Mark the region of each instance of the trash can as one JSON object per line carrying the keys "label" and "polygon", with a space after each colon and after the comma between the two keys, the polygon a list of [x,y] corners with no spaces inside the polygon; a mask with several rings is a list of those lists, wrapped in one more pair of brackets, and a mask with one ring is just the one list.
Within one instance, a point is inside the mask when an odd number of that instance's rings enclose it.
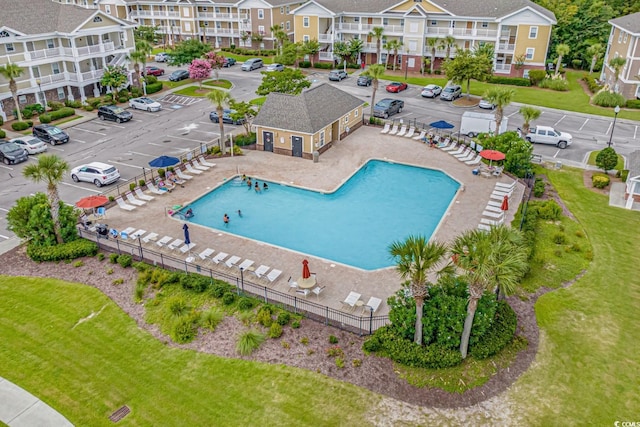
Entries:
{"label": "trash can", "polygon": [[319,152],[317,151],[313,151],[312,155],[313,157],[313,161],[314,163],[318,163],[319,157]]}

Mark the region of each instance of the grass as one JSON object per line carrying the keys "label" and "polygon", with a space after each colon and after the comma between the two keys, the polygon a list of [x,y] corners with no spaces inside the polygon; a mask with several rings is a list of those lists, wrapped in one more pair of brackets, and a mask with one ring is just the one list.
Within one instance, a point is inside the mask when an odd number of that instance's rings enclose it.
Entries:
{"label": "grass", "polygon": [[163,81],[163,85],[166,87],[167,86],[170,88],[174,88],[186,85],[188,84],[197,83],[195,80],[191,79],[184,79],[186,80],[176,81]]}
{"label": "grass", "polygon": [[197,86],[191,86],[172,92],[175,94],[194,97],[205,97],[213,89],[203,86],[202,90]]}
{"label": "grass", "polygon": [[[587,164],[596,166],[596,158],[600,151],[600,150],[596,151],[592,151],[589,155],[589,156]],[[615,167],[614,170],[618,170],[619,171],[624,169],[624,158],[621,154],[617,154],[618,158],[618,162]]]}
{"label": "grass", "polygon": [[232,83],[228,80],[222,79],[217,80],[213,79],[209,79],[211,80],[206,80],[202,83],[206,86],[209,86],[219,88],[229,89],[232,87]]}
{"label": "grass", "polygon": [[[187,413],[191,425],[245,425],[249,419],[254,425],[325,425],[329,426],[362,424],[368,409],[377,405],[379,397],[363,389],[310,372],[278,365],[272,365],[218,357],[189,350],[168,347],[141,329],[107,297],[94,288],[50,279],[4,277],[0,278],[0,309],[3,313],[0,322],[0,375],[32,392],[66,416],[75,425],[110,426],[108,416],[124,404],[133,410],[123,421],[130,425],[183,425]],[[79,324],[79,320],[99,311],[96,316]]]}
{"label": "grass", "polygon": [[253,105],[257,105],[261,106],[266,100],[266,96],[262,96],[262,97],[255,98],[250,101],[248,102]]}
{"label": "grass", "polygon": [[249,59],[258,57],[262,59],[264,64],[270,64],[274,62],[273,57],[264,56],[248,55],[242,55],[236,54],[229,52],[220,52],[220,56],[221,55],[225,57],[230,57],[236,59],[237,63],[233,67],[239,66],[244,62]]}

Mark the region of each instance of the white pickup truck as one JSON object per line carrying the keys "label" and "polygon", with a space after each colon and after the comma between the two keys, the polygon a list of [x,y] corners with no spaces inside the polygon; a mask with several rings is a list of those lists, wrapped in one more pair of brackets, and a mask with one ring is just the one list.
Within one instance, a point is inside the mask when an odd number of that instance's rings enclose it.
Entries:
{"label": "white pickup truck", "polygon": [[529,133],[525,136],[526,140],[532,143],[551,144],[563,149],[572,144],[572,136],[567,133],[558,131],[551,127],[545,126],[537,126],[530,129]]}

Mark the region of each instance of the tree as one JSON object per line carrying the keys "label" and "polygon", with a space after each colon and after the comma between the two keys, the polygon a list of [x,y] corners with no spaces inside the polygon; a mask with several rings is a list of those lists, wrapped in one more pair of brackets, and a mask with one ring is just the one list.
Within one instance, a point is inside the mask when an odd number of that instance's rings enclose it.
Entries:
{"label": "tree", "polygon": [[301,93],[303,89],[310,87],[311,83],[299,69],[286,68],[281,72],[262,72],[263,76],[262,82],[256,91],[256,94],[263,96],[267,95],[272,92],[291,94],[296,95]]}
{"label": "tree", "polygon": [[68,163],[56,155],[43,155],[38,156],[38,162],[27,165],[23,170],[23,176],[37,183],[45,182],[47,186],[47,196],[49,203],[51,216],[54,226],[54,233],[56,238],[56,242],[60,244],[64,242],[61,230],[61,225],[59,217],[60,205],[60,200],[58,192],[58,185],[62,180],[69,169]]}
{"label": "tree", "polygon": [[479,137],[482,148],[496,150],[502,152],[506,156],[503,162],[504,170],[518,177],[524,177],[532,170],[531,157],[534,148],[531,143],[522,138],[515,131],[509,131],[501,134],[492,136],[488,134],[481,134]]}
{"label": "tree", "polygon": [[236,112],[231,114],[232,119],[237,120],[245,119],[243,125],[247,136],[251,134],[251,128],[252,120],[257,116],[258,110],[257,106],[246,101],[238,102],[231,100],[230,103],[230,108]]}
{"label": "tree", "polygon": [[493,86],[485,92],[484,97],[487,101],[491,102],[496,108],[495,114],[496,122],[496,133],[499,133],[500,128],[504,115],[504,108],[511,103],[512,100],[515,95],[515,91],[513,89],[500,87],[496,86]]}
{"label": "tree", "polygon": [[253,34],[251,37],[252,42],[253,42],[257,43],[258,47],[259,50],[261,51],[263,47],[263,43],[264,37],[263,35],[258,33],[259,34]]}
{"label": "tree", "polygon": [[446,253],[447,249],[445,245],[437,242],[428,242],[428,239],[423,236],[410,236],[403,242],[397,241],[392,243],[389,248],[389,252],[396,262],[396,267],[402,278],[410,280],[411,292],[416,304],[416,317],[414,343],[422,346],[422,321],[424,302],[425,298],[429,296],[429,287],[433,285],[428,280],[427,276],[443,257]]}
{"label": "tree", "polygon": [[224,132],[224,124],[222,119],[224,112],[224,108],[230,105],[233,100],[229,92],[223,89],[216,89],[218,88],[212,90],[206,94],[207,99],[215,106],[217,114],[219,119],[218,121],[221,135],[219,140],[221,153],[224,155],[226,150],[225,147],[226,144]]}
{"label": "tree", "polygon": [[129,54],[129,58],[133,61],[134,65],[134,70],[135,80],[134,84],[138,87],[142,88],[142,82],[140,68],[140,63],[143,63],[146,59],[146,53],[136,50],[134,50]]}
{"label": "tree", "polygon": [[128,73],[127,69],[123,66],[107,66],[102,77],[100,82],[103,86],[107,87],[108,92],[116,91],[120,88],[126,85],[128,81]]}
{"label": "tree", "polygon": [[615,150],[611,147],[607,147],[600,151],[597,155],[595,161],[597,166],[602,169],[606,173],[610,170],[614,170],[617,165],[618,161],[618,156]]}
{"label": "tree", "polygon": [[375,104],[375,98],[379,83],[379,79],[383,76],[386,70],[385,66],[381,64],[374,64],[369,66],[361,75],[372,77],[372,92],[371,109],[370,116],[374,118],[373,111]]}
{"label": "tree", "polygon": [[392,42],[392,46],[394,54],[394,58],[393,69],[395,71],[397,63],[399,49],[401,49],[403,45],[403,42],[399,40],[393,40]]}
{"label": "tree", "polygon": [[281,54],[280,49],[281,45],[277,36],[278,31],[282,31],[279,25],[274,25],[270,27],[270,29],[271,33],[274,40],[274,51],[275,49],[278,54]]}
{"label": "tree", "polygon": [[439,44],[440,43],[438,38],[427,38],[426,40],[426,44],[429,49],[430,49],[431,55],[430,74],[434,74],[434,68],[436,51]]}
{"label": "tree", "polygon": [[277,26],[273,26],[275,27],[271,27],[272,32],[274,28],[278,28],[277,29],[273,34],[278,44],[279,48],[279,54],[282,55],[283,53],[283,49],[286,43],[289,42],[289,37],[287,33],[281,28]]}
{"label": "tree", "polygon": [[385,62],[385,69],[388,69],[388,65],[389,59],[391,55],[391,52],[393,48],[393,43],[392,41],[388,41],[384,43],[382,47],[387,51],[387,54]]}
{"label": "tree", "polygon": [[315,56],[320,50],[320,45],[317,39],[313,39],[311,40],[307,40],[303,42],[302,47],[302,53],[309,56],[312,68],[314,65],[314,60]]}
{"label": "tree", "polygon": [[199,89],[202,89],[202,82],[210,77],[211,71],[211,65],[209,61],[205,59],[201,59],[195,58],[191,63],[188,68],[190,78],[198,81],[199,85]]}
{"label": "tree", "polygon": [[22,121],[22,115],[20,109],[17,92],[18,92],[17,84],[15,79],[21,76],[24,70],[15,63],[9,63],[3,66],[0,66],[0,73],[5,79],[9,80],[9,89],[12,95],[13,100],[15,108],[17,112],[17,117],[18,121]]}
{"label": "tree", "polygon": [[563,56],[564,56],[568,55],[571,50],[570,46],[566,44],[559,44],[556,48],[556,54],[558,55],[556,67],[555,71],[555,75],[559,74],[562,63]]}
{"label": "tree", "polygon": [[461,279],[467,283],[469,298],[467,306],[467,314],[464,324],[460,346],[461,357],[466,358],[471,331],[478,302],[485,292],[493,290],[498,286],[506,290],[515,289],[518,282],[527,271],[527,246],[518,246],[513,243],[515,239],[511,239],[508,232],[494,229],[507,228],[503,225],[499,225],[488,232],[481,230],[470,230],[463,233],[454,240],[451,249],[453,263],[462,272]]}
{"label": "tree", "polygon": [[609,62],[609,66],[613,69],[614,73],[614,86],[617,85],[618,80],[620,72],[626,63],[626,59],[622,57],[618,56],[619,57],[612,58]]}
{"label": "tree", "polygon": [[[347,47],[349,52],[349,58],[351,59],[352,63],[356,63],[364,47],[364,43],[362,39],[354,39],[349,40]],[[346,72],[346,67],[345,70]]]}
{"label": "tree", "polygon": [[211,68],[214,72],[216,81],[220,80],[219,79],[219,71],[224,65],[224,57],[212,51],[208,51],[205,55],[206,60],[211,64]]}
{"label": "tree", "polygon": [[447,60],[451,58],[451,51],[452,47],[456,46],[456,39],[452,36],[449,35],[442,39],[443,44],[446,49],[446,58]]}
{"label": "tree", "polygon": [[139,26],[134,29],[134,36],[136,43],[139,41],[145,41],[150,44],[155,44],[158,39],[158,26]]}
{"label": "tree", "polygon": [[169,63],[170,65],[179,66],[185,64],[190,64],[194,59],[203,57],[208,52],[211,50],[211,46],[196,39],[191,39],[179,42],[171,52]]}
{"label": "tree", "polygon": [[523,105],[519,110],[519,114],[523,116],[524,121],[522,129],[522,135],[524,136],[529,133],[530,127],[531,122],[539,118],[541,114],[541,110],[534,107]]}
{"label": "tree", "polygon": [[491,75],[492,61],[488,59],[485,55],[476,56],[473,52],[467,49],[463,50],[458,48],[455,58],[446,61],[442,66],[448,78],[454,82],[461,84],[466,82],[466,88],[467,98],[470,98],[470,83],[471,79],[480,80],[485,80]]}
{"label": "tree", "polygon": [[282,55],[277,56],[274,58],[276,62],[279,62],[285,65],[295,65],[300,58],[304,56],[301,42],[294,43],[290,42],[286,42],[284,46]]}
{"label": "tree", "polygon": [[249,41],[251,39],[251,35],[247,32],[245,31],[241,31],[240,36],[240,38],[244,45],[246,46],[248,40]]}
{"label": "tree", "polygon": [[598,43],[594,43],[588,47],[586,51],[587,55],[591,58],[591,62],[589,72],[591,74],[597,62],[602,56],[604,53],[604,48],[602,44]]}
{"label": "tree", "polygon": [[373,27],[371,31],[368,33],[369,37],[372,37],[376,39],[376,63],[380,64],[381,60],[381,49],[382,39],[384,31],[384,27]]}
{"label": "tree", "polygon": [[338,41],[334,43],[333,51],[335,56],[339,57],[341,62],[343,61],[344,63],[344,70],[346,73],[346,69],[347,59],[348,59],[350,55],[350,51],[348,46],[346,42],[340,41]]}

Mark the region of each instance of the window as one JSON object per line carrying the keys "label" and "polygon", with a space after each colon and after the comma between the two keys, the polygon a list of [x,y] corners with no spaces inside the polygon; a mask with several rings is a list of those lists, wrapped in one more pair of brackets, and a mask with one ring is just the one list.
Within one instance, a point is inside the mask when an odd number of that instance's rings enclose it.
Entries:
{"label": "window", "polygon": [[48,49],[53,49],[55,46],[54,40],[52,39],[48,39],[47,38],[46,43]]}
{"label": "window", "polygon": [[526,51],[525,59],[528,60],[533,60],[535,51],[535,48],[527,48]]}
{"label": "window", "polygon": [[320,132],[320,147],[324,146],[325,142],[325,132],[324,130]]}
{"label": "window", "polygon": [[15,50],[13,43],[9,43],[5,44],[5,49],[7,53],[12,52],[16,51]]}
{"label": "window", "polygon": [[360,22],[360,18],[358,17],[354,17],[354,21],[355,23],[359,23]]}
{"label": "window", "polygon": [[258,9],[258,19],[264,19],[264,10],[262,9]]}
{"label": "window", "polygon": [[105,10],[107,14],[111,14],[111,12],[110,5],[105,5]]}
{"label": "window", "polygon": [[310,36],[308,35],[303,35],[303,42],[309,42],[310,40]]}
{"label": "window", "polygon": [[309,18],[308,16],[304,16],[303,19],[303,27],[308,28],[309,26]]}
{"label": "window", "polygon": [[280,23],[280,27],[283,31],[284,27],[284,23]]}
{"label": "window", "polygon": [[191,31],[191,24],[190,22],[186,22],[184,23],[185,27],[185,31]]}
{"label": "window", "polygon": [[61,100],[65,99],[66,95],[64,89],[65,88],[59,87],[58,86],[57,91],[58,99]]}
{"label": "window", "polygon": [[201,8],[201,11],[206,12],[208,11],[208,7],[205,6]]}
{"label": "window", "polygon": [[6,30],[5,32],[4,30],[0,32],[0,38],[10,37],[10,35]]}
{"label": "window", "polygon": [[284,7],[280,7],[280,13],[283,14],[284,14]]}
{"label": "window", "polygon": [[347,114],[344,118],[344,122],[345,124],[348,123],[349,119],[349,114]]}
{"label": "window", "polygon": [[98,23],[102,22],[102,18],[99,16],[97,16],[93,18],[93,21],[94,23]]}
{"label": "window", "polygon": [[437,26],[438,22],[434,20],[432,20],[430,24],[432,26]]}
{"label": "window", "polygon": [[416,50],[417,52],[417,41],[413,40],[415,41],[409,41],[409,51],[415,52]]}
{"label": "window", "polygon": [[486,22],[482,22],[481,24],[481,28],[488,28],[489,25],[488,22],[484,21]]}
{"label": "window", "polygon": [[261,25],[262,26],[258,26],[258,32],[260,35],[264,35],[265,33],[265,27]]}
{"label": "window", "polygon": [[286,13],[289,14],[290,10],[290,6],[286,6]]}
{"label": "window", "polygon": [[354,110],[354,117],[358,118],[357,117],[359,116],[359,110],[355,109],[357,110]]}
{"label": "window", "polygon": [[390,23],[389,22],[388,18],[383,18],[383,25],[386,26]]}
{"label": "window", "polygon": [[286,30],[289,31],[290,29],[290,21],[286,21]]}
{"label": "window", "polygon": [[190,16],[190,12],[189,8],[185,8],[187,7],[183,8],[184,14],[185,17],[189,17]]}
{"label": "window", "polygon": [[20,95],[18,98],[20,104],[26,104],[27,102],[27,100],[26,95]]}
{"label": "window", "polygon": [[626,44],[627,43],[627,39],[628,35],[629,34],[625,33],[624,36],[623,44],[624,43]]}
{"label": "window", "polygon": [[450,21],[450,28],[455,28],[455,21]]}
{"label": "window", "polygon": [[205,27],[208,27],[209,24],[208,21],[204,21],[203,24]]}
{"label": "window", "polygon": [[529,39],[536,39],[537,37],[538,31],[538,27],[536,26],[531,26],[530,28],[529,35]]}
{"label": "window", "polygon": [[618,43],[620,43],[622,42],[622,33],[621,31],[619,32]]}
{"label": "window", "polygon": [[60,74],[60,68],[58,63],[52,63],[52,70],[53,74]]}

